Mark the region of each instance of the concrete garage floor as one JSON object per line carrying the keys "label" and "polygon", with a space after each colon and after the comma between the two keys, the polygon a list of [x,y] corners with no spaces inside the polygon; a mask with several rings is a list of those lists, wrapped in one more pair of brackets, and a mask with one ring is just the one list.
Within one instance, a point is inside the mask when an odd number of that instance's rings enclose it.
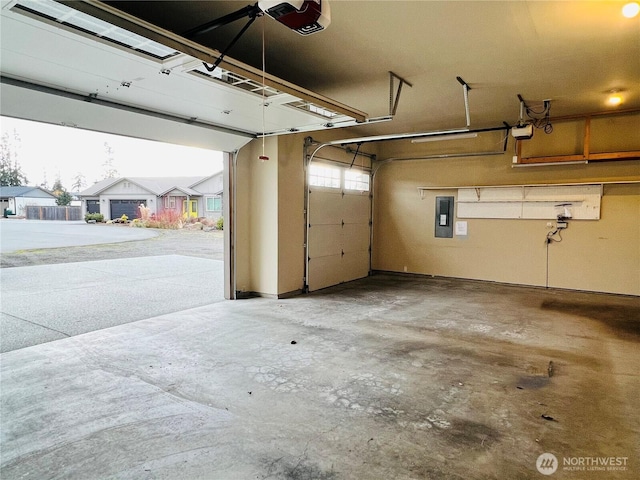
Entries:
{"label": "concrete garage floor", "polygon": [[[2,479],[344,479],[639,479],[640,424],[638,366],[640,362],[640,298],[527,288],[468,281],[379,275],[318,293],[286,300],[258,299],[220,303],[140,321],[2,354]],[[564,471],[563,460],[586,457],[624,457],[626,471]],[[553,453],[561,463],[557,472],[546,478],[536,470],[536,459],[544,452]]]}

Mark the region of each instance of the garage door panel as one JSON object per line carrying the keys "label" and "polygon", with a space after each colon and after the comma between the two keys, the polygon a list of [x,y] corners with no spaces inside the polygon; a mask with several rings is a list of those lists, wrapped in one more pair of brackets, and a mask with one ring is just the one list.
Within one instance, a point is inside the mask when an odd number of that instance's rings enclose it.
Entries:
{"label": "garage door panel", "polygon": [[343,274],[342,281],[349,281],[368,276],[369,272],[369,253],[368,252],[359,252],[345,253],[342,259],[342,268]]}
{"label": "garage door panel", "polygon": [[322,190],[312,190],[309,195],[309,222],[311,225],[324,224],[342,224],[342,211],[343,207],[342,198],[342,193],[339,191],[336,192],[332,191],[330,192]]}
{"label": "garage door panel", "polygon": [[308,283],[310,292],[316,290],[341,283],[342,279],[342,271],[341,267],[342,263],[342,254],[338,255],[335,255],[317,258],[313,258],[309,260],[309,279]]}
{"label": "garage door panel", "polygon": [[361,224],[344,224],[343,231],[342,251],[346,252],[363,251],[368,252],[370,241],[370,229],[368,224],[365,225]]}
{"label": "garage door panel", "polygon": [[[307,283],[310,291],[365,277],[369,274],[370,263],[371,201],[369,192],[311,187],[309,194],[308,266],[307,275]],[[348,171],[348,164],[344,169],[342,179],[344,182],[344,171]]]}
{"label": "garage door panel", "polygon": [[309,230],[309,257],[314,258],[331,255],[341,254],[342,251],[340,241],[335,240],[341,238],[342,233],[342,229],[341,225],[313,225]]}
{"label": "garage door panel", "polygon": [[370,215],[370,200],[368,195],[350,194],[345,194],[343,201],[343,209],[342,218],[345,223],[368,223]]}
{"label": "garage door panel", "polygon": [[139,204],[146,205],[146,200],[110,200],[111,220],[115,219],[120,218],[125,215],[130,219],[139,218],[140,214],[139,209]]}

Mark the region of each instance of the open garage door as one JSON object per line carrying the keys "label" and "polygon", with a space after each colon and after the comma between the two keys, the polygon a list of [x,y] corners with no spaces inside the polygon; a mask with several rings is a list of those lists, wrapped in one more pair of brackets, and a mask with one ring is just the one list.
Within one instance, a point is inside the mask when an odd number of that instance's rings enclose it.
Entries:
{"label": "open garage door", "polygon": [[371,203],[369,193],[370,175],[368,171],[348,165],[313,163],[309,166],[308,219],[308,258],[307,283],[309,292],[367,276],[370,270]]}
{"label": "open garage door", "polygon": [[[366,120],[366,114],[262,72],[229,57],[211,73],[202,62],[215,63],[220,53],[130,16],[102,2],[35,0],[2,1],[0,40],[0,92],[3,115],[30,120],[227,152],[236,151],[260,133],[281,134],[349,125]],[[263,97],[269,98],[269,113],[263,116]]]}
{"label": "open garage door", "polygon": [[[369,122],[366,113],[305,89],[227,56],[218,64],[221,52],[135,17],[106,2],[90,0],[2,0],[0,11],[2,26],[0,33],[0,100],[3,116],[226,152],[225,195],[225,273],[231,279],[233,270],[231,253],[235,239],[233,210],[235,181],[232,155],[253,139],[265,134],[270,136],[346,127]],[[224,282],[228,298],[232,298],[235,285],[232,279]],[[218,65],[213,71],[208,65]]]}

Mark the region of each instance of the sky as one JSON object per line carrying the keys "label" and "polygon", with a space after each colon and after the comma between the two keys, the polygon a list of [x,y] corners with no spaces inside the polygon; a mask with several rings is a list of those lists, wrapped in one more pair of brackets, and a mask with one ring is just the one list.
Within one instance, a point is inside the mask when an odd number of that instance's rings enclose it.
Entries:
{"label": "sky", "polygon": [[187,147],[96,132],[5,117],[0,117],[0,126],[2,135],[8,132],[12,140],[14,131],[19,135],[19,141],[10,140],[16,150],[18,162],[30,186],[40,186],[45,180],[50,188],[58,176],[66,189],[70,191],[79,172],[85,177],[86,187],[104,178],[105,164],[109,156],[106,151],[105,142],[111,147],[112,164],[118,172],[118,176],[126,177],[147,176],[147,177],[212,175],[222,169],[222,153],[193,147]]}

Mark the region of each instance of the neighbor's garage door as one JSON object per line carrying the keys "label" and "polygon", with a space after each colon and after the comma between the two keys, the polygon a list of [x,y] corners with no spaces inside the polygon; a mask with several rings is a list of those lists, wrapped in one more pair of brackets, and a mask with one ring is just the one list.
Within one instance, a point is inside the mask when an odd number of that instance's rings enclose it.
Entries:
{"label": "neighbor's garage door", "polygon": [[[311,291],[364,277],[369,274],[370,260],[370,232],[371,204],[369,194],[369,173],[361,171],[356,171],[346,168],[321,166],[314,169],[312,164],[310,169],[308,251],[308,287]],[[326,177],[315,178],[314,173],[320,172]]]}
{"label": "neighbor's garage door", "polygon": [[111,214],[111,220],[122,217],[122,215],[126,215],[130,219],[138,218],[140,216],[138,207],[141,203],[146,206],[146,200],[110,200]]}
{"label": "neighbor's garage door", "polygon": [[86,201],[87,213],[100,213],[100,204],[99,200],[88,200]]}

